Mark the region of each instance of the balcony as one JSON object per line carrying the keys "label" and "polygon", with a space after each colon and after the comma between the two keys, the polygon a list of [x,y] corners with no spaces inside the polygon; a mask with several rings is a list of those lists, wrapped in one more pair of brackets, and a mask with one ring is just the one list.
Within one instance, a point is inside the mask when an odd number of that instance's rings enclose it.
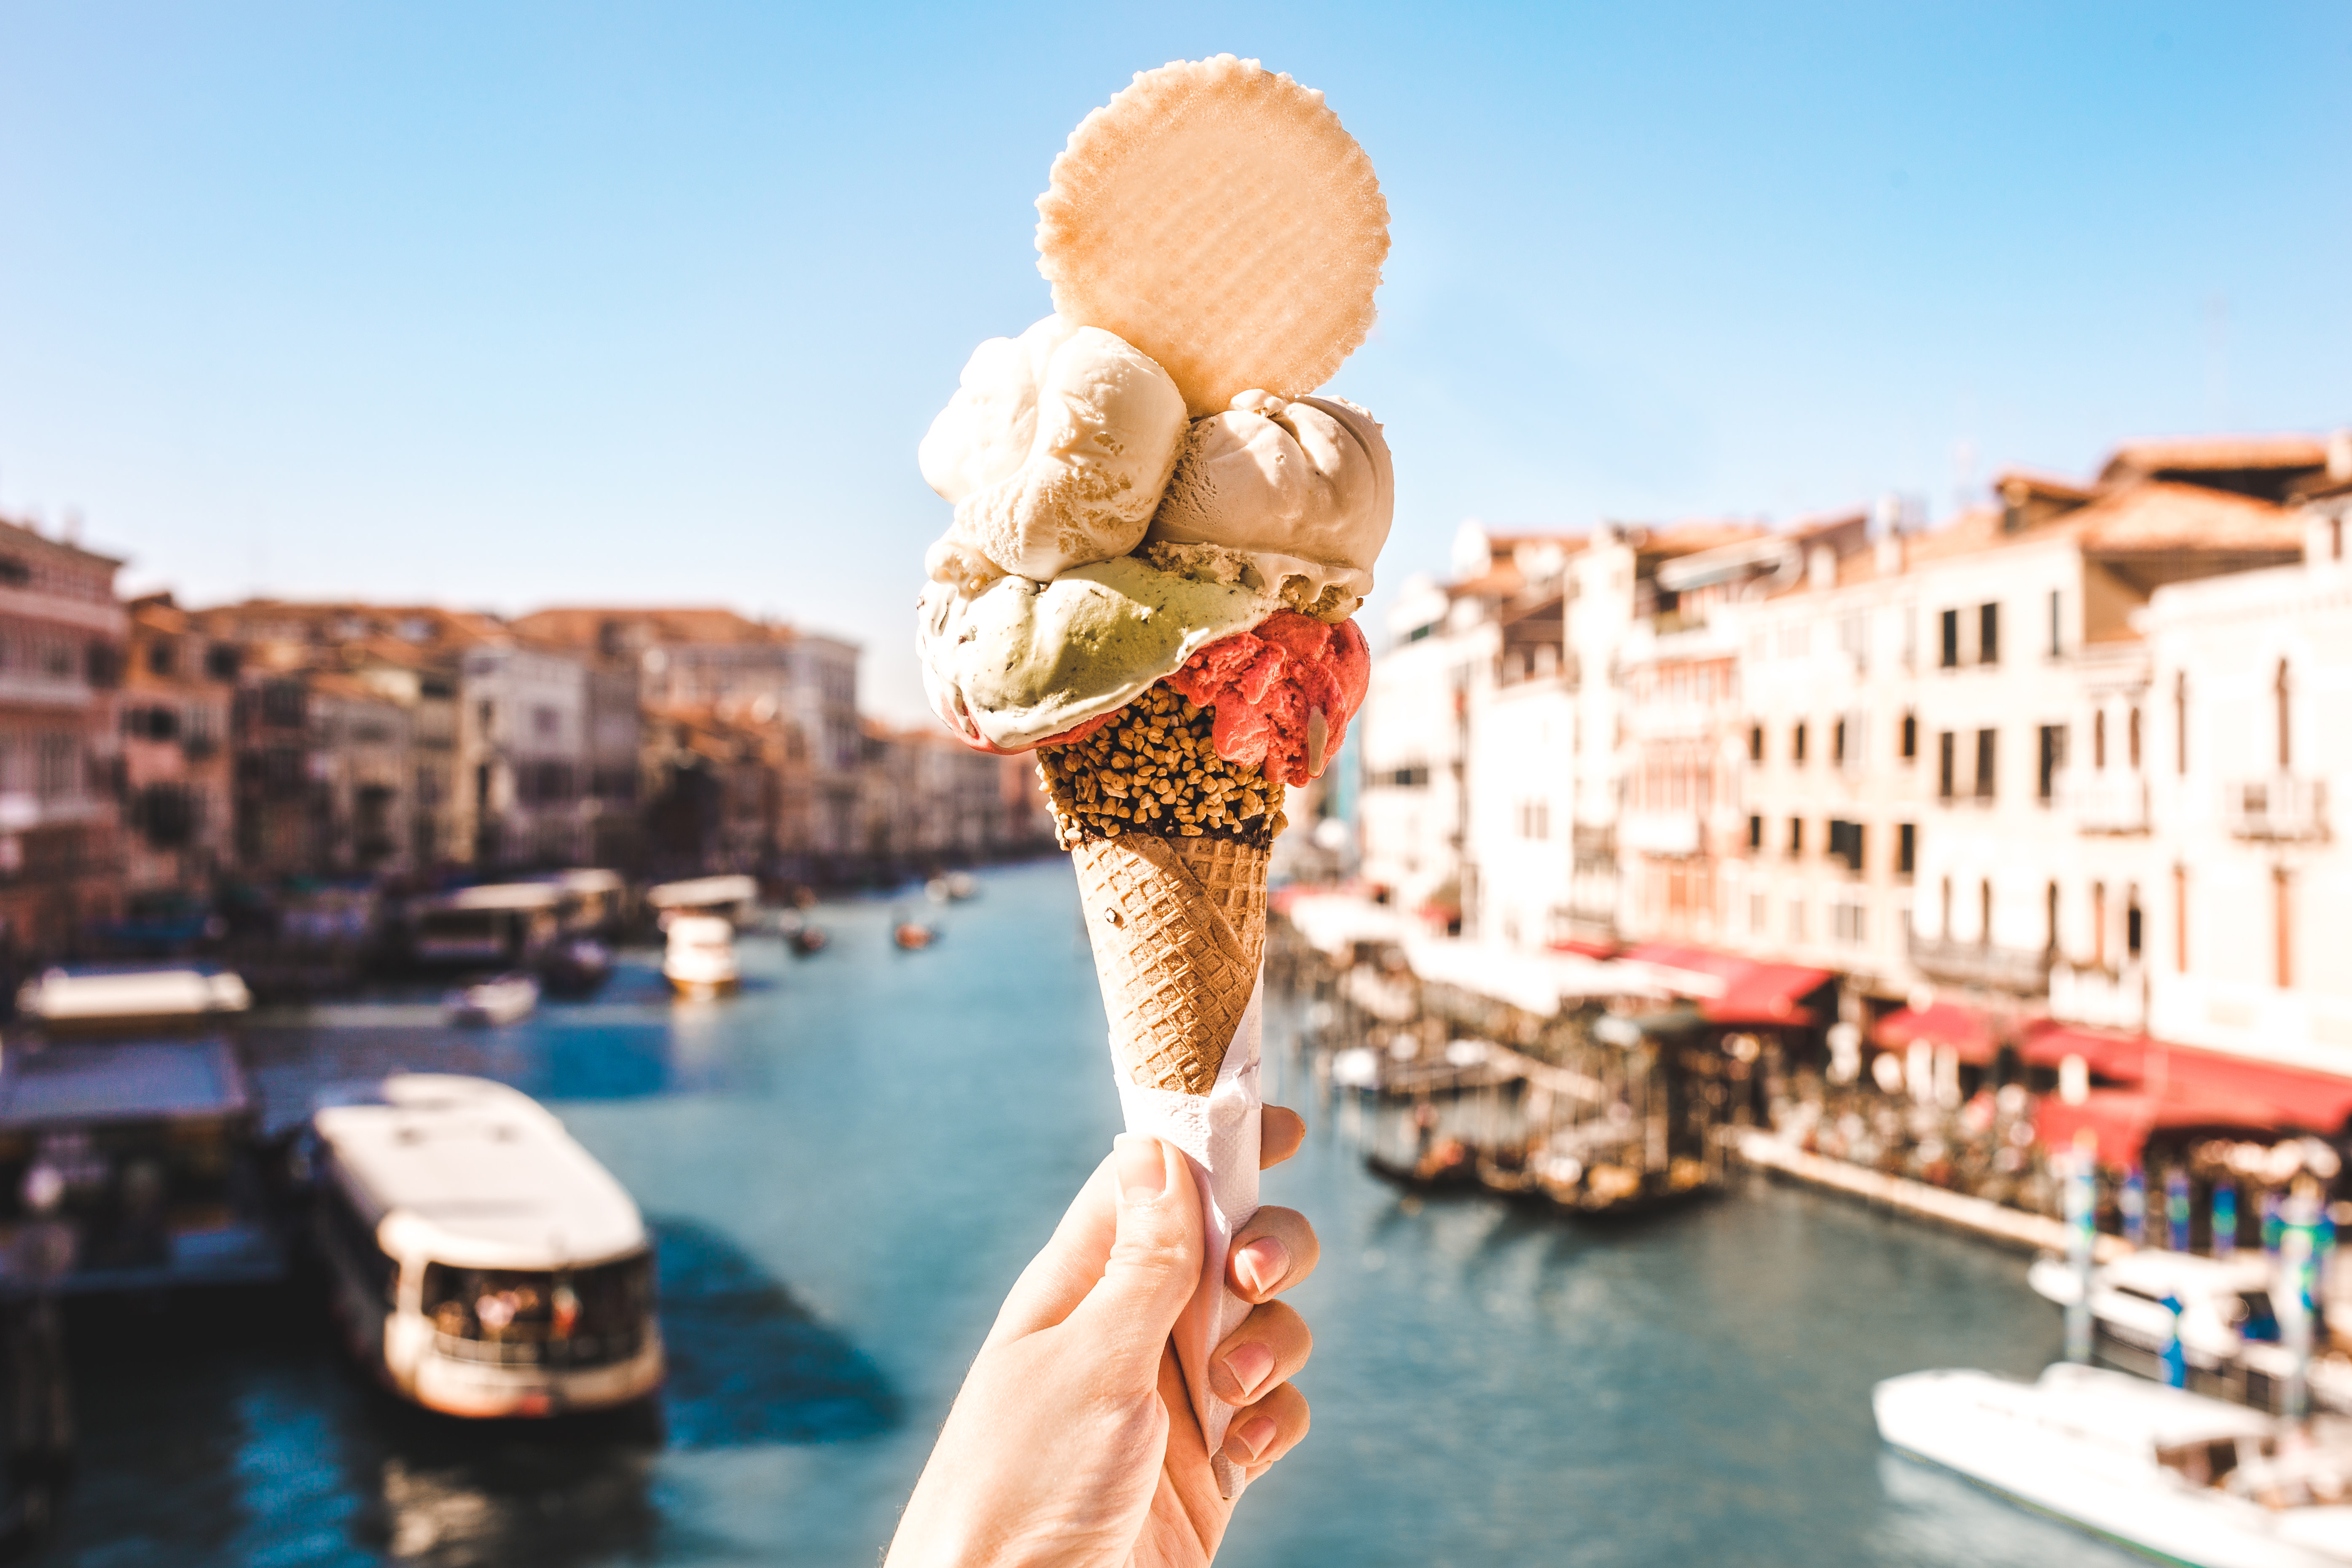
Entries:
{"label": "balcony", "polygon": [[1699,820],[1696,812],[1685,811],[1628,811],[1620,820],[1618,839],[1626,851],[1638,854],[1670,857],[1686,857],[1697,854],[1702,839]]}
{"label": "balcony", "polygon": [[2231,835],[2241,838],[2278,841],[2310,840],[2326,837],[2325,780],[2278,774],[2264,778],[2230,781],[2223,785],[2223,817]]}
{"label": "balcony", "polygon": [[2021,995],[2038,995],[2046,994],[2052,957],[2046,951],[2016,949],[1984,943],[1926,938],[1913,935],[1908,942],[1908,956],[1913,966],[1933,981]]}
{"label": "balcony", "polygon": [[2116,769],[2076,773],[2070,770],[2056,776],[2054,793],[2059,808],[2070,816],[2077,831],[2087,834],[2128,835],[2147,833],[2149,826],[2148,793],[2144,773]]}

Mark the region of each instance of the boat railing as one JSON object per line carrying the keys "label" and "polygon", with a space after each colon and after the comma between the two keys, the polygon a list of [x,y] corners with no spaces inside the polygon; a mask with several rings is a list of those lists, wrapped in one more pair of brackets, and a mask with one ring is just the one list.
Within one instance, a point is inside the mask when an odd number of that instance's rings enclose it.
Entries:
{"label": "boat railing", "polygon": [[604,1365],[631,1359],[643,1348],[645,1334],[643,1323],[616,1328],[604,1333],[561,1338],[516,1337],[511,1335],[494,1340],[468,1338],[436,1330],[434,1347],[442,1357],[479,1364],[509,1367],[583,1368]]}

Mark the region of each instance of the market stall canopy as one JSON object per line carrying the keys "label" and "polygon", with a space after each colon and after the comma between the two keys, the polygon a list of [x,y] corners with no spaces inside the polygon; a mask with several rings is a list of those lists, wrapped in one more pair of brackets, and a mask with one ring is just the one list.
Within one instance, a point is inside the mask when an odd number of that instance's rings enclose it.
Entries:
{"label": "market stall canopy", "polygon": [[1667,990],[1621,965],[1551,952],[1530,952],[1486,944],[1417,937],[1402,943],[1409,964],[1421,979],[1441,983],[1508,1004],[1538,1017],[1553,1017],[1570,1002],[1598,997],[1664,997]]}
{"label": "market stall canopy", "polygon": [[1871,1033],[1874,1042],[1885,1048],[1902,1050],[1917,1040],[1955,1051],[1960,1061],[1976,1066],[1990,1065],[1997,1052],[1997,1044],[1991,1026],[1980,1012],[1954,1002],[1936,1001],[1923,1008],[1904,1007],[1881,1018]]}
{"label": "market stall canopy", "polygon": [[2162,1096],[2166,1100],[2218,1107],[2260,1107],[2263,1120],[2246,1124],[2335,1135],[2352,1119],[2352,1079],[2305,1068],[2166,1043],[2142,1036],[2129,1036],[2053,1024],[2030,1035],[2021,1052],[2030,1064],[2055,1067],[2068,1056],[2081,1056],[2095,1075]]}
{"label": "market stall canopy", "polygon": [[2147,1138],[2158,1130],[2201,1129],[2273,1132],[2281,1130],[2273,1107],[2260,1100],[2237,1096],[2148,1092],[2116,1089],[2094,1089],[2080,1105],[2068,1105],[2054,1096],[2044,1098],[2035,1114],[2035,1131],[2044,1148],[2058,1152],[2074,1147],[2078,1131],[2087,1129],[2095,1139],[2097,1159],[2107,1164],[2126,1165],[2140,1162]]}
{"label": "market stall canopy", "polygon": [[1815,1020],[1812,1012],[1799,1004],[1831,983],[1833,974],[1830,971],[1789,964],[1759,963],[1730,977],[1722,994],[1703,1003],[1701,1011],[1708,1023],[1756,1026],[1810,1026]]}

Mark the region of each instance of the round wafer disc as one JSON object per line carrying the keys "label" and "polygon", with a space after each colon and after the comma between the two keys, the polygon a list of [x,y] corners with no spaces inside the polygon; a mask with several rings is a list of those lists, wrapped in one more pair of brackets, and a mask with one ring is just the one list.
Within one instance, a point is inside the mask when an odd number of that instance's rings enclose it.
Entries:
{"label": "round wafer disc", "polygon": [[1183,394],[1193,418],[1226,409],[1234,395],[1254,388],[1293,399],[1319,388],[1368,334],[1388,243],[1388,211],[1370,160],[1318,92],[1252,61],[1227,55],[1148,71],[1081,122],[1051,168],[1049,190],[1038,198],[1040,271],[1051,282],[1055,309],[1066,319],[1116,333],[1161,363]]}

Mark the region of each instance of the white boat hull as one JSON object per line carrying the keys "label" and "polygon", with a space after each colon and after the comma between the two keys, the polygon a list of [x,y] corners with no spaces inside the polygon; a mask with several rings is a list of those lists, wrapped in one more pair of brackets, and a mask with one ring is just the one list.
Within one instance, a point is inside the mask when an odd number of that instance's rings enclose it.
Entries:
{"label": "white boat hull", "polygon": [[1882,1438],[1902,1453],[1950,1469],[1987,1489],[2161,1561],[2210,1568],[2343,1568],[2352,1562],[2352,1508],[2305,1507],[2276,1512],[2210,1487],[2192,1486],[2158,1462],[2153,1441],[2117,1440],[2113,1427],[2171,1416],[2220,1432],[2266,1429],[2266,1420],[2252,1411],[2104,1371],[2062,1366],[2059,1378],[2031,1386],[1975,1371],[1925,1372],[1888,1380],[1874,1390],[1874,1407]]}

